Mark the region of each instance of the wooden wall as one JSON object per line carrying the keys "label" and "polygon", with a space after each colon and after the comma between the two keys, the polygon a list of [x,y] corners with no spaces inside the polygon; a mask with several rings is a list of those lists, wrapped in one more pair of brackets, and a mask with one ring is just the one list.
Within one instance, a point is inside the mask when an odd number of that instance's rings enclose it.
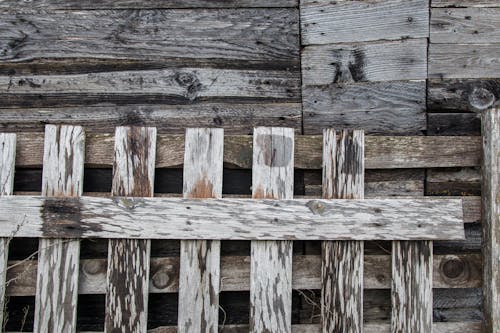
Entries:
{"label": "wooden wall", "polygon": [[[318,134],[326,127],[365,129],[369,135],[440,135],[467,136],[480,134],[479,112],[497,103],[500,97],[500,1],[496,0],[362,0],[353,1],[301,0],[38,0],[30,1],[0,0],[0,132],[42,132],[46,123],[80,124],[89,133],[113,133],[115,125],[155,125],[160,134],[183,133],[186,127],[224,127],[227,134],[251,134],[253,126],[285,126],[294,128],[297,134]],[[467,240],[458,242],[435,242],[434,251],[439,264],[435,273],[444,283],[434,290],[434,322],[451,322],[449,332],[454,332],[453,323],[481,321],[481,232],[478,220],[466,225]],[[458,168],[366,170],[366,196],[480,195],[480,170],[476,167]],[[388,277],[381,273],[378,277],[380,284],[365,291],[365,315],[367,322],[387,322],[390,314],[389,289],[380,287]],[[150,298],[149,326],[153,328],[177,324],[177,295],[159,293]],[[34,297],[13,295],[8,302],[7,330],[32,330]],[[227,324],[248,323],[249,294],[243,291],[223,291],[220,302],[224,312],[220,317]],[[81,295],[78,323],[81,330],[102,330],[104,314],[104,295]],[[318,290],[299,290],[293,294],[293,323],[312,323],[319,321]],[[251,172],[246,169],[225,168],[223,194],[250,194]],[[321,171],[308,169],[295,171],[295,195],[320,195]],[[182,170],[178,168],[157,169],[155,189],[158,193],[182,193]],[[85,169],[85,192],[111,192],[111,170],[107,167]],[[40,191],[41,169],[34,167],[17,169],[15,188],[16,193]],[[32,239],[13,242],[11,260],[25,259],[39,248]],[[82,245],[82,257],[86,259],[106,258],[107,243],[86,241]],[[179,242],[153,242],[152,255],[158,257],[179,256]],[[223,255],[249,255],[249,244],[245,242],[222,242]],[[298,255],[318,255],[319,242],[294,242],[294,253]],[[366,243],[366,254],[388,258],[390,243]]]}

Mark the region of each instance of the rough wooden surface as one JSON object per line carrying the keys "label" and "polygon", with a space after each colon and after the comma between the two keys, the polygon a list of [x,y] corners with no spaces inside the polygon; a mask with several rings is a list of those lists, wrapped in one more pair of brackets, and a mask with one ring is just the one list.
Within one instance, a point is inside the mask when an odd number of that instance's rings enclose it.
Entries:
{"label": "rough wooden surface", "polygon": [[[255,333],[263,332],[276,333],[280,332],[291,333],[292,289],[292,259],[293,249],[291,240],[278,242],[268,241],[255,241],[251,243],[250,301],[250,332]],[[254,130],[253,145],[252,194],[253,199],[289,199],[293,198],[294,172],[294,134],[293,129],[285,128],[267,128],[261,127]],[[268,226],[279,219],[273,219],[264,224]]]}
{"label": "rough wooden surface", "polygon": [[422,241],[402,242],[398,241],[392,243],[392,303],[391,332],[395,333],[404,332],[413,333],[428,332],[432,332],[432,311],[433,307],[432,288],[432,242],[426,241]]}
{"label": "rough wooden surface", "polygon": [[[220,240],[210,241],[197,240],[193,241],[181,241],[180,260],[178,332],[195,332],[217,333],[218,327],[220,280]],[[187,198],[222,198],[223,150],[224,133],[222,129],[191,129],[186,129],[183,196]]]}
{"label": "rough wooden surface", "polygon": [[[15,166],[16,144],[16,134],[10,134],[0,133],[0,196],[6,196],[14,194],[13,193]],[[10,238],[6,237],[4,238],[0,238],[0,312],[0,327],[4,327],[5,302],[6,282],[8,263],[8,258]]]}
{"label": "rough wooden surface", "polygon": [[484,328],[486,333],[496,333],[500,332],[500,230],[500,108],[488,110],[484,112],[482,120],[483,151],[482,185],[483,235],[483,305],[485,318],[484,323]]}
{"label": "rough wooden surface", "polygon": [[[322,332],[339,332],[359,333],[363,332],[363,277],[364,243],[360,241],[326,241],[322,243],[321,320]],[[329,129],[324,131],[323,138],[323,199],[364,199],[364,132],[359,130],[351,131],[344,130],[336,134],[335,130]]]}
{"label": "rough wooden surface", "polygon": [[[108,250],[105,333],[121,332],[132,333],[146,332],[147,328],[150,258],[150,249],[151,245],[149,240],[137,240],[132,236],[124,240],[110,240]],[[155,165],[156,139],[156,129],[143,127],[118,127],[115,134],[115,148],[112,191],[112,195],[149,197],[153,196]],[[120,228],[120,221],[115,221],[116,227]],[[136,220],[133,225],[141,225]]]}
{"label": "rough wooden surface", "polygon": [[301,0],[300,7],[302,45],[368,41],[428,37],[429,3],[424,1],[380,0],[367,2],[359,1],[341,1],[335,2],[324,0],[320,1],[312,0]]}
{"label": "rough wooden surface", "polygon": [[[436,167],[438,168],[464,166],[479,166],[481,159],[481,138],[477,136],[469,137],[427,137],[389,136],[381,137],[368,135],[365,139],[365,169],[429,168]],[[322,169],[322,136],[296,136],[295,145],[295,168],[302,169]],[[226,166],[247,169],[252,169],[252,136],[225,136],[224,143],[224,162]],[[43,140],[38,133],[18,133],[17,139],[16,166],[26,168],[36,168],[42,165]],[[111,167],[113,163],[113,149],[114,139],[113,135],[103,134],[87,135],[86,164],[92,167]],[[184,137],[177,135],[160,135],[158,138],[156,168],[180,167],[183,163]]]}
{"label": "rough wooden surface", "polygon": [[432,7],[447,7],[454,8],[465,7],[463,8],[472,7],[500,7],[498,0],[434,0],[430,2]]}
{"label": "rough wooden surface", "polygon": [[[35,297],[34,332],[76,332],[77,309],[79,270],[80,241],[76,239],[41,239],[39,243],[37,285],[37,291]],[[47,125],[45,132],[44,156],[42,182],[42,195],[49,197],[79,197],[83,191],[85,136],[83,128],[78,126],[65,126]]]}
{"label": "rough wooden surface", "polygon": [[[463,208],[461,199],[418,198],[414,199],[367,199],[360,202],[356,200],[322,200],[308,199],[286,200],[210,199],[204,200],[169,198],[109,198],[85,197],[72,199],[19,196],[0,198],[0,237],[7,237],[16,229],[16,237],[110,238],[169,239],[288,240],[294,239],[311,240],[412,240],[463,239]],[[167,218],[170,224],[163,223]]]}

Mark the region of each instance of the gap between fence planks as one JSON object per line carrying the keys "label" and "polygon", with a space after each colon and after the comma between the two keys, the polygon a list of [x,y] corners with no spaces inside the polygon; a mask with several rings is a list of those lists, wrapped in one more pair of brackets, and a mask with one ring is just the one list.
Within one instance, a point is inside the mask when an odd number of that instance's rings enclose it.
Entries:
{"label": "gap between fence planks", "polygon": [[[363,271],[364,245],[362,241],[323,241],[322,246],[321,320],[322,332],[332,332],[359,333],[363,332]],[[344,130],[337,133],[332,129],[324,130],[323,157],[323,199],[364,199],[364,132],[356,130],[352,131]]]}
{"label": "gap between fence planks", "polygon": [[[479,166],[481,159],[481,137],[477,136],[464,137],[416,136],[366,136],[365,141],[365,169],[422,168],[437,168],[467,166]],[[295,136],[295,156],[294,167],[300,169],[322,169],[322,136]],[[248,169],[252,169],[252,136],[243,135],[239,136],[224,136],[224,162],[226,166]],[[87,134],[86,161],[87,166],[104,167],[111,167],[113,163],[114,136],[110,134]],[[156,159],[156,168],[182,167],[184,157],[184,136],[178,135],[159,135],[158,139]],[[21,167],[38,167],[42,165],[43,137],[38,133],[18,133],[17,138],[16,166]]]}
{"label": "gap between fence planks", "polygon": [[[109,239],[108,258],[105,327],[105,333],[124,332],[122,333],[143,333],[147,331],[147,325],[150,261],[150,240],[126,239]],[[141,127],[117,127],[115,138],[115,159],[113,171],[112,195],[150,197],[154,195],[154,172],[156,145],[156,129]],[[116,226],[120,227],[118,219]]]}
{"label": "gap between fence planks", "polygon": [[[188,240],[181,241],[180,258],[178,331],[187,333],[191,332],[212,333],[217,333],[218,327],[220,281],[220,240]],[[183,194],[185,198],[222,198],[223,150],[224,133],[222,129],[186,129],[183,187]]]}
{"label": "gap between fence planks", "polygon": [[[37,286],[35,298],[34,323],[34,332],[76,332],[77,306],[79,273],[80,239],[39,239]],[[83,128],[79,126],[65,126],[47,125],[45,131],[44,158],[42,180],[42,195],[49,197],[79,197],[83,192],[84,159],[85,147],[85,134]]]}

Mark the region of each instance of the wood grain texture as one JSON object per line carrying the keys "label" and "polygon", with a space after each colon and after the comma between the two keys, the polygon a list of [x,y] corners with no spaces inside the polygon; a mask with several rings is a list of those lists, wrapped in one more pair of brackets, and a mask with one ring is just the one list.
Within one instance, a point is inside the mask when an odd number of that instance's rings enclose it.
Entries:
{"label": "wood grain texture", "polygon": [[[127,239],[109,241],[108,254],[106,303],[105,332],[110,333],[118,332],[131,333],[147,332],[147,325],[150,261],[150,240],[139,240],[132,236]],[[117,127],[115,135],[115,149],[112,186],[112,194],[116,196],[129,196],[152,197],[154,192],[154,182],[156,142],[156,129],[143,127]],[[120,221],[115,221],[115,228],[120,228]],[[141,224],[137,220],[132,223],[140,228]]]}
{"label": "wood grain texture", "polygon": [[429,44],[429,56],[428,61],[429,65],[428,72],[429,78],[439,78],[443,79],[454,78],[462,78],[466,79],[475,78],[500,78],[500,59],[497,57],[500,52],[500,43],[495,44]]}
{"label": "wood grain texture", "polygon": [[[16,150],[16,135],[12,134],[0,133],[0,196],[13,195]],[[0,319],[0,327],[4,327],[5,302],[6,280],[8,265],[8,259],[10,238],[6,237],[7,238],[0,238]]]}
{"label": "wood grain texture", "polygon": [[392,243],[392,291],[391,296],[392,304],[391,327],[391,332],[395,333],[404,332],[414,333],[427,332],[432,332],[433,311],[432,282],[432,269],[433,265],[432,258],[432,242],[428,241],[422,241],[402,242],[398,241]]}
{"label": "wood grain texture", "polygon": [[500,333],[500,244],[500,135],[500,108],[487,110],[483,113],[482,122],[483,148],[482,187],[482,198],[483,220],[482,228],[483,232],[483,263],[484,267],[483,272],[483,305],[485,318],[484,323],[485,332],[490,333]]}
{"label": "wood grain texture", "polygon": [[[290,240],[294,239],[311,240],[411,240],[464,239],[462,199],[419,198],[401,199],[331,200],[311,199],[282,200],[214,199],[205,200],[170,198],[128,198],[124,197],[108,198],[93,197],[69,198],[49,198],[32,196],[0,197],[0,237],[7,237],[16,229],[16,237],[110,238],[175,239]],[[169,224],[164,223],[165,219],[169,219]]]}
{"label": "wood grain texture", "polygon": [[[359,333],[363,332],[363,271],[364,243],[359,241],[327,241],[322,243],[321,320],[322,332],[346,332]],[[357,130],[351,131],[345,130],[337,133],[332,129],[326,129],[323,134],[323,199],[364,199],[364,132]]]}
{"label": "wood grain texture", "polygon": [[335,2],[324,0],[319,1],[311,0],[301,0],[300,12],[301,16],[301,33],[303,45],[369,41],[378,40],[388,40],[412,38],[426,38],[428,34],[429,13],[427,1],[380,0],[367,2],[357,1],[341,1]]}
{"label": "wood grain texture", "polygon": [[500,42],[500,32],[498,28],[500,21],[500,8],[435,8],[431,11],[430,34],[430,43],[496,43]]}
{"label": "wood grain texture", "polygon": [[425,80],[427,76],[427,39],[408,39],[410,40],[353,44],[338,44],[306,46],[302,54],[302,82],[304,86],[313,85],[326,85],[334,83],[346,84],[356,82],[367,82],[407,80]]}
{"label": "wood grain texture", "polygon": [[393,82],[382,82],[358,83],[345,85],[339,84],[332,84],[320,86],[304,86],[302,93],[303,100],[304,134],[319,134],[326,127],[333,127],[337,129],[352,128],[363,129],[367,133],[372,134],[421,135],[426,128],[425,106],[426,86],[425,81],[397,81]]}
{"label": "wood grain texture", "polygon": [[[181,241],[180,258],[178,332],[197,332],[218,333],[219,298],[220,288],[220,240],[209,241],[195,240],[193,241]],[[183,185],[183,197],[188,198],[222,198],[223,153],[224,133],[222,129],[212,129],[188,128],[186,131]]]}
{"label": "wood grain texture", "polygon": [[432,7],[442,7],[459,8],[464,7],[462,8],[473,7],[499,7],[500,3],[496,0],[434,0],[430,2]]}
{"label": "wood grain texture", "polygon": [[480,135],[480,115],[473,113],[427,113],[427,118],[428,122],[427,135],[463,136],[470,135]]}
{"label": "wood grain texture", "polygon": [[[480,136],[464,137],[445,137],[435,136],[431,137],[419,136],[366,136],[365,141],[365,169],[432,168],[470,166],[479,166],[481,159],[481,140]],[[226,166],[247,169],[252,168],[252,136],[225,136],[224,143],[224,162]],[[322,169],[322,136],[297,136],[295,147],[295,168],[302,169]],[[36,168],[42,165],[43,140],[38,133],[18,133],[17,140],[16,166],[27,168]],[[114,136],[107,134],[87,135],[86,164],[90,167],[101,167],[108,168],[113,165],[113,152]],[[156,168],[168,168],[181,166],[183,162],[184,137],[177,135],[159,135],[157,149]]]}
{"label": "wood grain texture", "polygon": [[[56,239],[39,239],[37,286],[35,298],[34,332],[76,332],[77,307],[79,272],[80,243],[78,239]],[[42,195],[48,197],[77,197],[82,195],[84,170],[85,134],[83,128],[79,126],[65,126],[47,125],[45,131],[45,137],[42,182]]]}
{"label": "wood grain texture", "polygon": [[9,62],[29,61],[46,58],[51,59],[83,58],[100,59],[176,60],[181,59],[218,59],[267,63],[274,62],[289,63],[298,62],[299,42],[298,10],[294,9],[267,8],[255,9],[146,10],[32,11],[28,10],[4,11],[2,15],[3,19],[0,23],[0,59]]}
{"label": "wood grain texture", "polygon": [[[253,241],[251,245],[250,298],[250,332],[255,333],[263,332],[276,333],[280,332],[291,333],[292,289],[292,261],[293,247],[291,241],[274,242],[270,241]],[[293,198],[294,172],[294,133],[292,128],[271,128],[259,127],[254,130],[253,144],[252,195],[253,199],[289,199]],[[269,219],[265,225],[274,224]]]}

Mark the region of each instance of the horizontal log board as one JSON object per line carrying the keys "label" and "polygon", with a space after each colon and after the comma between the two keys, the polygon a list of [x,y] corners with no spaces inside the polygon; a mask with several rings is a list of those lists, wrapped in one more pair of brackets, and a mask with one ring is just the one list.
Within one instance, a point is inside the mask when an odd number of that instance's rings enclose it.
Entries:
{"label": "horizontal log board", "polygon": [[346,85],[340,84],[333,84],[317,86],[303,86],[304,134],[319,134],[324,127],[340,128],[363,128],[367,134],[386,134],[421,135],[426,129],[425,101],[426,97],[426,81],[395,81],[393,82],[355,83]]}
{"label": "horizontal log board", "polygon": [[462,8],[471,7],[500,7],[498,0],[431,0],[431,7],[444,7],[457,8],[464,7]]}
{"label": "horizontal log board", "polygon": [[334,83],[347,83],[371,81],[422,80],[427,79],[427,39],[411,39],[402,41],[378,42],[358,44],[336,44],[305,46],[302,55],[303,86],[318,85],[326,85]]}
{"label": "horizontal log board", "polygon": [[41,106],[94,104],[113,103],[117,104],[136,103],[147,103],[182,104],[206,101],[236,101],[240,103],[259,102],[300,102],[300,76],[298,71],[266,70],[247,70],[204,68],[183,68],[136,71],[127,71],[61,75],[0,76],[0,96],[3,102],[3,107],[16,106],[34,106],[27,99],[33,98],[37,100],[36,104]]}
{"label": "horizontal log board", "polygon": [[427,126],[427,135],[480,135],[480,115],[475,113],[428,113],[427,117],[428,121]]}
{"label": "horizontal log board", "polygon": [[167,198],[109,198],[87,197],[67,199],[21,196],[0,198],[0,237],[121,238],[148,239],[286,240],[454,240],[464,239],[462,200],[458,199],[377,199],[355,200],[274,200],[208,199],[202,200]]}
{"label": "horizontal log board", "polygon": [[[479,254],[466,254],[464,255],[440,255],[434,256],[433,267],[433,288],[481,288],[481,258]],[[151,258],[151,270],[149,288],[149,293],[173,293],[178,292],[179,273],[179,258],[175,257]],[[221,291],[249,291],[250,257],[244,256],[222,256],[221,261]],[[8,296],[34,296],[37,267],[36,261],[10,261],[7,280],[11,281],[6,290]],[[295,255],[293,259],[292,287],[297,290],[308,289],[320,289],[321,259],[320,255]],[[104,294],[106,286],[106,259],[85,259],[81,261],[79,289],[79,294]],[[391,257],[387,255],[366,255],[364,262],[364,289],[389,289],[391,278]]]}
{"label": "horizontal log board", "polygon": [[283,9],[261,8],[263,9],[213,9],[191,10],[104,10],[78,11],[0,11],[0,60],[7,62],[15,62],[49,58],[56,59],[79,58],[104,59],[136,59],[140,60],[192,58],[199,59],[221,59],[248,62],[298,64],[299,44],[299,17],[298,10],[293,8]]}
{"label": "horizontal log board", "polygon": [[301,0],[300,6],[301,18],[301,33],[303,45],[367,41],[387,39],[424,38],[428,37],[428,24],[429,20],[428,1],[381,0],[373,1],[331,1]]}
{"label": "horizontal log board", "polygon": [[[115,127],[128,125],[139,124],[146,126],[155,126],[160,133],[183,134],[186,128],[195,126],[204,127],[223,127],[226,134],[251,134],[254,127],[265,126],[277,126],[301,129],[302,108],[300,103],[261,103],[243,104],[239,102],[231,103],[206,103],[182,105],[132,105],[86,106],[43,108],[11,108],[1,109],[0,116],[0,131],[13,132],[42,131],[46,123],[55,124],[71,124],[85,126],[86,133],[114,133]],[[27,103],[38,103],[36,100]]]}
{"label": "horizontal log board", "polygon": [[[417,168],[471,166],[479,166],[481,159],[481,137],[409,137],[401,136],[389,137],[367,136],[365,140],[365,169],[376,169]],[[295,169],[321,169],[322,163],[322,136],[296,136],[295,141]],[[113,163],[114,136],[110,134],[91,134],[86,137],[86,162],[87,166],[106,167],[111,167]],[[21,167],[40,167],[42,163],[43,141],[43,133],[18,133],[17,139],[16,166]],[[252,136],[224,136],[224,161],[227,166],[248,169],[252,168]],[[183,165],[184,137],[180,135],[158,135],[156,167],[160,168],[177,167]]]}
{"label": "horizontal log board", "polygon": [[429,112],[436,112],[445,111],[458,112],[463,111],[467,112],[474,111],[482,111],[492,106],[500,100],[500,79],[448,79],[444,80],[432,79],[428,81],[428,95],[427,104]]}
{"label": "horizontal log board", "polygon": [[429,44],[428,72],[429,78],[462,78],[466,79],[471,78],[500,78],[500,59],[497,54],[500,54],[500,43],[494,44],[433,44]]}
{"label": "horizontal log board", "polygon": [[500,8],[436,8],[431,10],[430,35],[430,43],[496,43],[500,42],[500,29],[498,29],[500,22]]}

